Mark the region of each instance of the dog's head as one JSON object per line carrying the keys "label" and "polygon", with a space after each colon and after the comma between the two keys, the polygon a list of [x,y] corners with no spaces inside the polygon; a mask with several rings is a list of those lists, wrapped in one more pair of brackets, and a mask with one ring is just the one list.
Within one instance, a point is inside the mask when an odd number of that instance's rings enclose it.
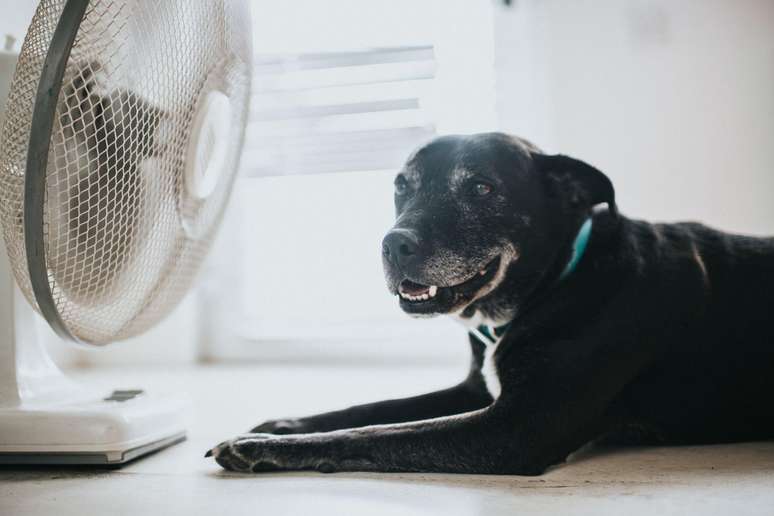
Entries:
{"label": "dog's head", "polygon": [[576,231],[595,205],[606,202],[611,213],[615,214],[614,190],[608,177],[589,165],[563,155],[548,156],[527,141],[501,133],[487,133],[468,136],[446,136],[434,140],[412,154],[395,179],[396,223],[383,240],[383,261],[388,287],[398,298],[402,309],[411,315],[426,316],[452,313],[471,320],[475,316],[494,322],[504,322],[513,318],[520,305],[545,277],[568,259]]}

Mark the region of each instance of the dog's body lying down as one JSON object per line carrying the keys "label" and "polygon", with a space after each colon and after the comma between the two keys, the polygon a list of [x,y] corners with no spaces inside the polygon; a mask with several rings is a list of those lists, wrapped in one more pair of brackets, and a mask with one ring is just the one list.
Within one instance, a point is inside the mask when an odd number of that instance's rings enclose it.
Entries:
{"label": "dog's body lying down", "polygon": [[631,443],[703,443],[774,438],[774,240],[730,235],[696,224],[651,224],[618,215],[611,181],[592,166],[565,156],[546,156],[526,141],[498,133],[440,138],[414,153],[396,179],[397,222],[384,241],[384,264],[389,288],[406,312],[419,315],[452,314],[471,326],[472,365],[467,379],[450,389],[408,399],[387,401],[304,418],[270,421],[209,451],[224,468],[246,471],[313,469],[324,471],[410,471],[515,474],[539,474],[591,441]]}

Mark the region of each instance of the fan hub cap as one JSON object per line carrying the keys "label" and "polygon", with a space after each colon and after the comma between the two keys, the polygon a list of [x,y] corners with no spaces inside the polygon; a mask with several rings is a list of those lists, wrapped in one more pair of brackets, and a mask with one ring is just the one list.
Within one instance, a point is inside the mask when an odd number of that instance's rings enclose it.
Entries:
{"label": "fan hub cap", "polygon": [[208,93],[194,118],[192,132],[187,152],[186,167],[184,177],[186,193],[197,200],[203,200],[210,196],[216,188],[225,166],[228,155],[228,146],[231,139],[231,103],[228,97],[219,91],[213,90]]}

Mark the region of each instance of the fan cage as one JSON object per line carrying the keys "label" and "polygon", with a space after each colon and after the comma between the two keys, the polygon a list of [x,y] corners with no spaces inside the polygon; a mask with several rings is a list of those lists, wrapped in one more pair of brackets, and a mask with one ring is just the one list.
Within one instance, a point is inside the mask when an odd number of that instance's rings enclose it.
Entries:
{"label": "fan cage", "polygon": [[[175,307],[189,289],[219,227],[237,170],[248,109],[251,55],[249,13],[244,2],[134,1],[90,1],[79,23],[67,25],[67,12],[84,1],[42,0],[23,44],[11,88],[5,124],[0,135],[0,221],[13,272],[24,295],[61,335],[83,343],[102,344],[135,336],[153,326]],[[203,200],[188,193],[185,186],[186,152],[192,143],[193,119],[213,90],[226,95],[231,103],[231,137],[223,170],[212,193]],[[66,30],[76,31],[59,84],[46,85],[52,40]],[[42,138],[47,150],[38,168],[28,150],[34,138],[32,113],[45,107],[45,95],[56,95],[50,111],[41,118],[52,127]],[[40,212],[39,222],[29,214]],[[33,288],[36,281],[48,288]]]}

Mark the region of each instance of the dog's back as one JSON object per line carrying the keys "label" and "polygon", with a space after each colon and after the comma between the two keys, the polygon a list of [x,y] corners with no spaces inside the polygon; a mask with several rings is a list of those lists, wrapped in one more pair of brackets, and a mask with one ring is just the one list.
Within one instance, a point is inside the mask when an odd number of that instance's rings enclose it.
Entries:
{"label": "dog's back", "polygon": [[643,337],[660,340],[644,344],[659,348],[656,359],[623,393],[617,406],[624,407],[631,422],[618,437],[637,442],[714,442],[774,438],[774,412],[770,405],[774,392],[774,255],[774,239],[750,237],[724,233],[696,223],[654,224],[627,220],[630,249],[636,250],[639,281],[635,282],[644,313],[656,319],[642,324],[653,331],[643,333]]}

